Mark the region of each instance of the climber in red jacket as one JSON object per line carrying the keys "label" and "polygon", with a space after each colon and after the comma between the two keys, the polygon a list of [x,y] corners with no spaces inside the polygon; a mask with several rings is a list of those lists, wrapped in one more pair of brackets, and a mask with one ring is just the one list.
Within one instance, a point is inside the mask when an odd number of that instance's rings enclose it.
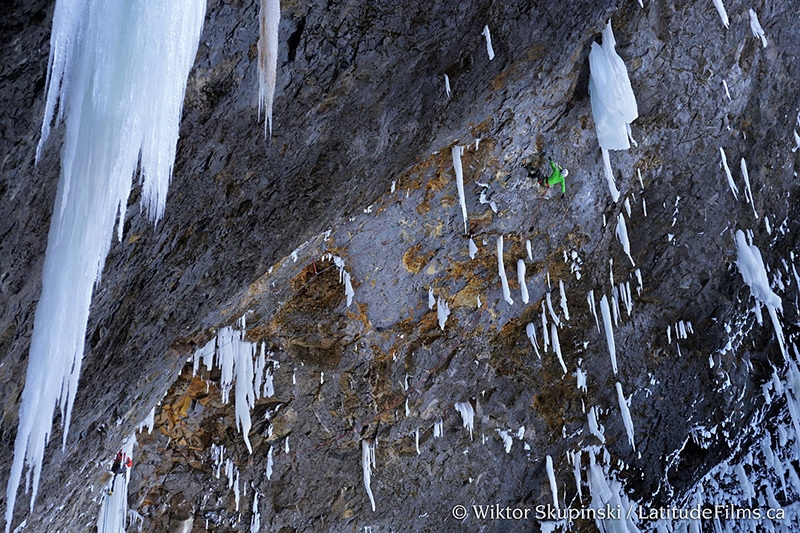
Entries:
{"label": "climber in red jacket", "polygon": [[114,475],[111,487],[109,491],[110,496],[113,492],[115,483],[118,475],[125,475],[132,466],[132,459],[121,450],[120,450],[115,457],[111,470]]}

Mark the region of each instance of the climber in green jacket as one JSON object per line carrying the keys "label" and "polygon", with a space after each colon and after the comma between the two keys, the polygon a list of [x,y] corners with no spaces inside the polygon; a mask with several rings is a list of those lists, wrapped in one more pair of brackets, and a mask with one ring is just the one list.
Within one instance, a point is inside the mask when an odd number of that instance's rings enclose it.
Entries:
{"label": "climber in green jacket", "polygon": [[540,184],[548,187],[553,185],[560,184],[563,198],[565,194],[565,179],[568,175],[568,170],[563,168],[551,159],[549,161],[552,171],[551,175],[547,178],[541,180]]}

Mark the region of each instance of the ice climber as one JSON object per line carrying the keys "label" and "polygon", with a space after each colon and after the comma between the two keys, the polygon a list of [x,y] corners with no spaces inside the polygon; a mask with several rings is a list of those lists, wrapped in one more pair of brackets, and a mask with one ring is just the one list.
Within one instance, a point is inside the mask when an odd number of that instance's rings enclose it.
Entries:
{"label": "ice climber", "polygon": [[568,170],[564,169],[550,158],[549,161],[552,171],[551,175],[546,179],[542,177],[539,182],[543,186],[549,187],[553,185],[560,184],[563,198],[565,194],[565,179],[568,175]]}
{"label": "ice climber", "polygon": [[114,489],[115,483],[118,475],[125,475],[128,469],[132,467],[132,459],[121,450],[120,450],[115,457],[111,470],[114,475],[109,493],[112,494]]}

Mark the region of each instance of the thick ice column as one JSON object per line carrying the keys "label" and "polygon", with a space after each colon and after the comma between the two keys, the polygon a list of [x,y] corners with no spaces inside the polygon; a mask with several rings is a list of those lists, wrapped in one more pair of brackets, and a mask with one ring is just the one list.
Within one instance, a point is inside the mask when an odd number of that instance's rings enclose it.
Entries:
{"label": "thick ice column", "polygon": [[265,138],[268,130],[271,137],[272,131],[272,111],[275,88],[276,84],[278,41],[280,18],[280,0],[260,0],[259,20],[258,63],[259,91],[259,114],[265,111]]}
{"label": "thick ice column", "polygon": [[42,291],[36,310],[12,466],[7,487],[6,531],[10,530],[16,494],[25,463],[33,477],[31,507],[35,501],[45,446],[51,433],[53,410],[60,404],[66,442],[83,356],[85,333],[93,287],[98,282],[110,245],[117,216],[122,224],[134,173],[141,168],[143,187],[143,209],[154,221],[162,217],[173,164],[186,81],[195,57],[205,12],[205,0],[170,2],[139,0],[127,2],[92,2],[88,0],[59,0],[55,8],[49,61],[47,102],[37,158],[41,154],[53,122],[65,124],[60,176],[43,269]]}
{"label": "thick ice column", "polygon": [[613,181],[613,174],[607,152],[609,150],[625,150],[630,148],[630,125],[638,116],[638,109],[631,85],[627,70],[622,60],[615,50],[615,41],[610,20],[602,32],[602,45],[593,42],[589,56],[590,66],[589,92],[598,141],[603,153],[606,177],[609,182],[609,187],[613,201],[617,201],[619,194]]}

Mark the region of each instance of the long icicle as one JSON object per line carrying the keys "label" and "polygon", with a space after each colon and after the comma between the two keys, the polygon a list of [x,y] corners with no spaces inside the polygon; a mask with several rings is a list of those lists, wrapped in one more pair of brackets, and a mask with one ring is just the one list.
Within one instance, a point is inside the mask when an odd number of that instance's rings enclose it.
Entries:
{"label": "long icicle", "polygon": [[122,225],[134,174],[139,166],[143,183],[143,209],[153,221],[162,218],[172,171],[186,82],[196,54],[205,13],[205,0],[170,2],[139,0],[128,2],[93,2],[89,0],[59,0],[55,7],[49,64],[46,108],[37,156],[41,154],[53,123],[65,122],[60,176],[43,270],[42,291],[36,310],[25,384],[20,405],[20,417],[6,497],[5,530],[10,531],[17,491],[25,464],[32,475],[31,510],[36,499],[45,447],[52,430],[52,416],[56,405],[60,405],[65,448],[83,357],[85,335],[93,287],[98,282],[111,242],[115,219]]}
{"label": "long icicle", "polygon": [[259,89],[259,121],[261,112],[266,112],[264,128],[265,137],[272,135],[272,112],[274,95],[276,83],[277,65],[278,38],[280,19],[280,0],[261,0],[259,15],[258,67]]}

